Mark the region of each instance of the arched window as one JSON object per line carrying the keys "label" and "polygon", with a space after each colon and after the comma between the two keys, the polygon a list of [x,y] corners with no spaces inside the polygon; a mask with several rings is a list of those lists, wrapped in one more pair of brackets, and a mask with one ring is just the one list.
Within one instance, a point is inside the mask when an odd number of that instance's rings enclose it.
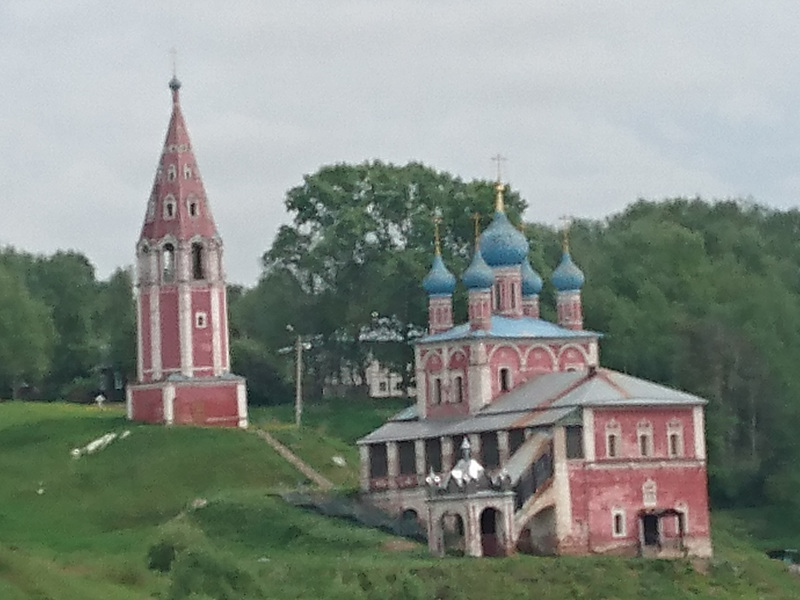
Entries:
{"label": "arched window", "polygon": [[192,175],[192,169],[190,165],[185,163],[183,171],[185,180],[186,179],[191,179]]}
{"label": "arched window", "polygon": [[653,455],[653,444],[652,425],[647,421],[640,421],[637,425],[637,436],[639,447],[639,452],[641,457],[649,457]]}
{"label": "arched window", "polygon": [[511,390],[511,378],[510,369],[504,367],[499,370],[500,386],[500,390],[503,392]]}
{"label": "arched window", "polygon": [[619,440],[620,440],[621,430],[619,423],[615,420],[611,420],[606,425],[606,456],[609,458],[615,458],[620,455]]}
{"label": "arched window", "polygon": [[194,197],[190,197],[187,202],[188,206],[188,212],[191,217],[197,217],[199,214],[199,206],[197,201]]}
{"label": "arched window", "polygon": [[174,197],[170,194],[165,197],[163,207],[163,217],[165,220],[174,219],[176,212],[176,205]]}
{"label": "arched window", "polygon": [[167,173],[167,180],[169,181],[173,181],[176,179],[177,175],[177,170],[175,165],[173,164],[172,164],[168,166]]}
{"label": "arched window", "polygon": [[200,280],[205,278],[205,269],[203,247],[201,243],[196,242],[192,244],[192,277],[196,280]]}
{"label": "arched window", "polygon": [[453,388],[454,395],[452,401],[456,403],[463,403],[463,378],[459,375],[454,378],[453,382],[454,390]]}
{"label": "arched window", "polygon": [[170,282],[174,281],[175,271],[175,247],[170,243],[168,243],[163,246],[162,253],[162,278],[164,282]]}

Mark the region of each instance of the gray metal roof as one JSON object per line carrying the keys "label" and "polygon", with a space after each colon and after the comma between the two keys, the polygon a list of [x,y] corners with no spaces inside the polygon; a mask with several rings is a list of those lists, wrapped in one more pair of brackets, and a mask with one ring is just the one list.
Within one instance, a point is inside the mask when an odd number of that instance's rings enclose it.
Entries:
{"label": "gray metal roof", "polygon": [[450,436],[527,427],[538,427],[552,425],[581,407],[608,407],[682,405],[706,404],[706,400],[694,395],[608,369],[548,373],[537,377],[502,396],[473,415],[439,419],[419,419],[414,406],[410,407],[376,430],[359,440],[359,444]]}

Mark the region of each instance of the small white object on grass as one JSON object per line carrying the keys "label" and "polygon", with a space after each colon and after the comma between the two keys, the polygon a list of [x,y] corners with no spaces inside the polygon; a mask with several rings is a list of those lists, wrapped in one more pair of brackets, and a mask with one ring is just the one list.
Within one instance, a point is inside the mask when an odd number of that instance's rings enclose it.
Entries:
{"label": "small white object on grass", "polygon": [[336,465],[340,467],[345,467],[347,463],[346,462],[345,458],[337,455],[332,457],[332,462]]}

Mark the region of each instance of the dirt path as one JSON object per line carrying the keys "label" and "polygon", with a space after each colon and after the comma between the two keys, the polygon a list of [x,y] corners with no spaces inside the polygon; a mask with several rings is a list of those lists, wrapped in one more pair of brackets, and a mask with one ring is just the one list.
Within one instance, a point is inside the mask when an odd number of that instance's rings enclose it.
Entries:
{"label": "dirt path", "polygon": [[318,486],[321,490],[329,490],[334,487],[333,483],[327,479],[301,459],[288,448],[277,440],[267,432],[256,428],[255,433],[265,441],[285,459],[294,466],[304,475]]}

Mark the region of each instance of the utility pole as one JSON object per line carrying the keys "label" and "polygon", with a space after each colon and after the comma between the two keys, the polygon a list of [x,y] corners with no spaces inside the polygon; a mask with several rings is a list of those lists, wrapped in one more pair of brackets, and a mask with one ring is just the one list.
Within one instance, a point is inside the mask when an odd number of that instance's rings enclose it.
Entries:
{"label": "utility pole", "polygon": [[303,361],[303,345],[302,336],[297,335],[295,344],[296,364],[296,371],[295,376],[296,380],[295,391],[295,424],[299,429],[301,425],[302,411],[302,383]]}

